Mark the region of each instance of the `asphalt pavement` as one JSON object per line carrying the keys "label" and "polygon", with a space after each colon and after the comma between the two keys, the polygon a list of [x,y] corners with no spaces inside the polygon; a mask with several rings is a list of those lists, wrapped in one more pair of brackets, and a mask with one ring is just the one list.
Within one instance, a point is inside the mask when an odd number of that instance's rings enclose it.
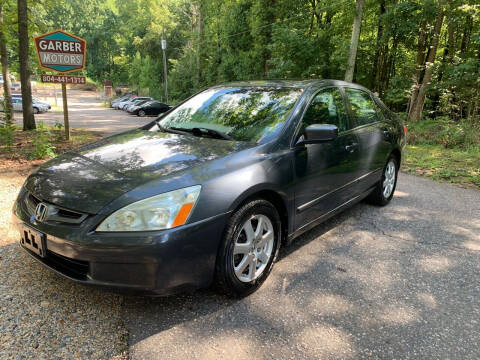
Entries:
{"label": "asphalt pavement", "polygon": [[125,322],[129,335],[130,357],[134,359],[471,359],[480,359],[480,285],[479,281],[480,259],[480,191],[471,189],[464,189],[400,173],[397,192],[391,204],[382,208],[361,203],[305,234],[290,246],[284,249],[270,276],[259,291],[244,299],[233,300],[220,296],[209,290],[168,298],[126,298],[123,307]]}

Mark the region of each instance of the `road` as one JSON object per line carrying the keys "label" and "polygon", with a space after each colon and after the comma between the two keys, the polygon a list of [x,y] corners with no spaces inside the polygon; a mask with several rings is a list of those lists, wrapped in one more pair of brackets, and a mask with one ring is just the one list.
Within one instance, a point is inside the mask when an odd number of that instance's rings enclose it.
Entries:
{"label": "road", "polygon": [[[130,115],[123,111],[106,108],[96,92],[73,90],[68,90],[68,101],[70,128],[83,128],[109,135],[144,125],[153,119],[150,117],[139,117]],[[57,107],[52,111],[35,115],[36,122],[41,121],[49,125],[54,125],[58,123],[64,124],[63,112],[61,110],[63,106],[60,95],[57,102]],[[46,97],[39,93],[38,97],[42,100],[46,100],[52,107],[55,103],[53,97]],[[22,124],[22,112],[15,112],[15,118],[18,125]]]}
{"label": "road", "polygon": [[401,173],[395,198],[389,206],[381,208],[361,203],[312,230],[283,251],[270,276],[259,291],[244,299],[231,301],[210,291],[163,299],[127,298],[123,310],[129,334],[131,359],[371,359],[480,359],[480,353],[480,192],[451,186]]}

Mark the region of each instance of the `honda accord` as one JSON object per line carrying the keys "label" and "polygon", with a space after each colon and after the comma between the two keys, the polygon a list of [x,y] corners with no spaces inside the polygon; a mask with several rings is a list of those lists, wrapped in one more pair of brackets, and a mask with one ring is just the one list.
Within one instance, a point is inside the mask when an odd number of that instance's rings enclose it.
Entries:
{"label": "honda accord", "polygon": [[335,80],[313,80],[309,81],[254,81],[214,86],[195,95],[143,127],[112,136],[65,153],[43,164],[28,177],[19,194],[13,209],[15,223],[20,232],[19,243],[29,254],[52,270],[75,281],[140,294],[164,295],[214,285],[218,289],[233,296],[243,296],[256,290],[269,275],[280,247],[321,222],[365,198],[373,204],[386,205],[393,197],[406,136],[406,127],[374,94],[359,85]]}

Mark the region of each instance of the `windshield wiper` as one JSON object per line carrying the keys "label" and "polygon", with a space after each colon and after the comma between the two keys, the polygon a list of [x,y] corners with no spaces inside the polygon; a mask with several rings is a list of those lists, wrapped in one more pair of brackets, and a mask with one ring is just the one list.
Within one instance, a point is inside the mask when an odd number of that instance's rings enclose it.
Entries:
{"label": "windshield wiper", "polygon": [[160,130],[160,131],[164,132],[177,134],[184,135],[188,134],[188,132],[183,130],[184,129],[179,128],[163,127],[158,120],[157,122],[156,120],[156,124]]}
{"label": "windshield wiper", "polygon": [[196,136],[202,136],[206,134],[216,138],[233,141],[234,139],[229,135],[220,131],[208,128],[202,127],[196,127],[188,129],[184,128],[171,127],[167,128],[170,129],[181,132],[189,132],[195,135]]}

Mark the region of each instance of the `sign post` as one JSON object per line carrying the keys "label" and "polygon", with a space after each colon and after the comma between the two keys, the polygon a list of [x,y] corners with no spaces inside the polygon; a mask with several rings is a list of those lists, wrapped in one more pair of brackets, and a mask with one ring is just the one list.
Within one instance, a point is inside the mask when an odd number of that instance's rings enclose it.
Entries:
{"label": "sign post", "polygon": [[70,140],[70,130],[68,114],[68,108],[66,86],[67,83],[85,83],[85,77],[71,76],[66,76],[65,73],[82,70],[85,66],[86,50],[86,40],[65,32],[61,30],[57,30],[35,37],[35,45],[39,62],[42,68],[60,73],[60,75],[52,75],[42,74],[42,82],[57,83],[62,83],[62,91],[63,107],[66,139]]}

